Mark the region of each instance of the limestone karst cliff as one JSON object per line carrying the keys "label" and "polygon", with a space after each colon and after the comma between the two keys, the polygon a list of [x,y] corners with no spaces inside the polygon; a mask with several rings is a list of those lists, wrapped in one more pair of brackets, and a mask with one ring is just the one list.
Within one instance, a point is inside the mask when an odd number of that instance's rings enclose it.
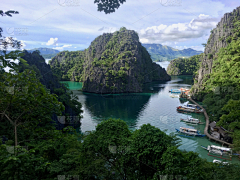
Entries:
{"label": "limestone karst cliff", "polygon": [[213,68],[213,62],[218,58],[217,54],[221,48],[225,48],[232,40],[233,39],[237,39],[238,37],[238,31],[236,28],[240,25],[236,22],[239,22],[240,18],[240,7],[237,8],[232,11],[234,12],[224,14],[224,15],[221,20],[217,25],[211,32],[211,34],[205,47],[204,53],[200,57],[200,67],[195,78],[195,82],[191,92],[192,96],[193,99],[197,99],[197,95],[200,91],[204,90],[204,86],[203,85],[209,78]]}
{"label": "limestone karst cliff", "polygon": [[114,93],[137,92],[142,92],[142,87],[144,83],[160,80],[170,80],[171,78],[166,72],[166,70],[151,60],[150,56],[145,47],[143,47],[139,40],[138,34],[132,30],[128,30],[125,28],[121,28],[120,30],[113,33],[105,33],[102,35],[97,37],[85,51],[67,52],[61,52],[49,62],[53,70],[58,73],[60,78],[64,80],[80,81],[83,82],[83,86],[82,90],[86,92],[99,93]]}

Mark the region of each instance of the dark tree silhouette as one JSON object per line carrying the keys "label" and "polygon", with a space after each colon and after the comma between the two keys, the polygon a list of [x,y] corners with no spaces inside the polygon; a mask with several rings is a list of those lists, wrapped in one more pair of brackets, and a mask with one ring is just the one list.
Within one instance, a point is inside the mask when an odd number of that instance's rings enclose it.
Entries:
{"label": "dark tree silhouette", "polygon": [[126,3],[126,0],[95,0],[94,3],[96,3],[98,6],[98,11],[101,11],[99,12],[103,11],[106,13],[104,14],[109,14],[115,12],[115,9],[118,9],[120,6],[120,2],[122,5],[125,1]]}
{"label": "dark tree silhouette", "polygon": [[[3,29],[0,26],[0,70],[2,73],[3,69],[3,68],[7,67],[16,68],[16,64],[11,62],[10,61],[9,59],[17,60],[16,59],[20,60],[20,61],[25,63],[22,59],[18,59],[18,55],[20,54],[20,51],[17,51],[7,54],[7,50],[9,47],[18,49],[18,50],[22,47],[22,43],[20,41],[16,40],[11,37],[6,37],[2,36]],[[11,13],[12,14],[19,14],[19,12],[18,11],[10,10],[3,12],[3,10],[0,10],[0,15],[3,16],[7,16],[12,17]]]}
{"label": "dark tree silhouette", "polygon": [[[2,36],[3,29],[0,27],[0,52],[3,48],[3,50],[6,50],[8,46],[12,46],[10,47],[19,49],[21,47],[21,43],[19,41],[15,40],[11,37],[10,36],[7,40],[6,38]],[[18,11],[10,10],[9,10],[5,12],[2,11],[4,10],[0,10],[0,15],[5,16],[7,16],[12,17],[11,13],[14,14],[19,14],[19,12]]]}
{"label": "dark tree silhouette", "polygon": [[12,14],[19,14],[19,12],[17,11],[11,10],[7,10],[9,11],[3,12],[1,9],[0,11],[0,15],[5,16],[7,15],[8,16],[12,17],[11,13]]}

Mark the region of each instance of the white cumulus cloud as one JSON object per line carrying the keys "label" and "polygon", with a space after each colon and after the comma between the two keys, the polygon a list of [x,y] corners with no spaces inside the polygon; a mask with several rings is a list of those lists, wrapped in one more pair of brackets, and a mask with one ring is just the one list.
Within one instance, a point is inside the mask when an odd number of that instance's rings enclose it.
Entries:
{"label": "white cumulus cloud", "polygon": [[45,44],[48,45],[56,45],[56,44],[58,40],[58,38],[50,38],[50,40]]}
{"label": "white cumulus cloud", "polygon": [[216,18],[213,18],[208,15],[202,14],[200,14],[196,19],[192,19],[190,22],[167,25],[162,24],[158,26],[154,26],[148,27],[145,29],[141,29],[139,33],[141,43],[161,43],[172,42],[174,43],[186,41],[192,39],[203,37],[206,33],[209,33],[212,28],[215,28],[218,21]]}
{"label": "white cumulus cloud", "polygon": [[63,48],[68,48],[72,46],[73,45],[64,45],[61,47],[56,47],[52,49],[54,49],[62,51],[65,49]]}

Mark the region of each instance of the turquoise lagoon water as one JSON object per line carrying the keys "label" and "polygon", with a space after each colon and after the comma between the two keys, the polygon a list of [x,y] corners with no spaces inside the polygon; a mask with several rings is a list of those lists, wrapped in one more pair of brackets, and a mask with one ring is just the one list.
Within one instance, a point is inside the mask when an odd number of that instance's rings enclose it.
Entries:
{"label": "turquoise lagoon water", "polygon": [[[175,128],[184,127],[199,129],[203,135],[205,125],[205,118],[203,114],[189,113],[180,113],[175,110],[177,106],[188,103],[187,99],[171,98],[169,90],[174,88],[175,89],[183,87],[186,88],[191,88],[193,83],[192,76],[172,76],[172,81],[162,81],[145,84],[143,93],[134,93],[114,95],[94,94],[77,91],[82,88],[82,83],[77,82],[63,81],[63,82],[68,84],[73,93],[78,96],[79,100],[82,104],[83,108],[83,117],[81,120],[81,127],[77,130],[82,132],[94,130],[96,125],[106,119],[111,118],[122,119],[127,123],[130,129],[134,130],[139,128],[144,124],[150,123],[152,125],[162,130],[167,130],[166,133],[176,132]],[[200,145],[207,146],[211,144],[221,146],[220,144],[210,141],[205,137],[187,137],[179,136],[182,141],[179,149],[190,151],[198,152],[200,157],[204,158],[212,162],[215,158],[207,155],[207,151],[200,147],[202,146]],[[204,125],[189,125],[183,122],[180,122],[180,118],[186,118],[191,117],[200,119],[204,124]],[[161,62],[159,64],[166,69],[169,62]],[[239,162],[238,158],[233,158],[232,162]]]}

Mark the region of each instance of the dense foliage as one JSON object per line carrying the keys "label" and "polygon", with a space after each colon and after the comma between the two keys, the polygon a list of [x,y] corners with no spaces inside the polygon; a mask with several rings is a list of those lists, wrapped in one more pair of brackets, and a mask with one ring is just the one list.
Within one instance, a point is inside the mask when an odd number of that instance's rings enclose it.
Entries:
{"label": "dense foliage", "polygon": [[240,177],[237,165],[231,165],[227,166],[214,164],[200,158],[197,153],[182,151],[176,148],[179,144],[178,138],[173,135],[167,135],[157,128],[149,124],[141,126],[140,129],[130,132],[126,124],[123,120],[108,119],[97,125],[96,130],[89,132],[82,136],[76,134],[73,129],[69,128],[63,131],[53,130],[48,131],[50,136],[40,140],[24,143],[25,148],[22,146],[17,146],[16,154],[11,153],[10,148],[10,140],[5,144],[0,145],[0,162],[1,178],[8,180],[13,179],[23,179],[28,180],[32,179],[41,180],[59,179],[61,175],[68,178],[85,179],[142,179],[159,179],[160,176],[169,176],[170,174],[176,178],[187,179],[232,179],[239,179]]}
{"label": "dense foliage", "polygon": [[104,11],[105,14],[109,14],[115,12],[115,9],[118,9],[120,6],[120,2],[122,5],[125,1],[126,3],[126,0],[94,0],[94,3],[96,3],[98,7],[98,11]]}
{"label": "dense foliage", "polygon": [[60,83],[57,77],[52,71],[49,66],[45,63],[45,59],[40,55],[40,50],[39,52],[38,50],[31,53],[27,52],[28,51],[23,51],[22,59],[24,60],[28,63],[27,67],[24,63],[19,63],[20,69],[19,67],[19,72],[22,72],[27,69],[32,70],[36,72],[37,77],[43,85],[45,85],[49,92],[53,94],[56,94],[59,101],[62,102],[65,107],[65,109],[63,113],[63,115],[67,115],[77,116],[81,114],[82,113],[81,106],[82,108],[81,103],[78,102],[78,99],[71,91],[70,92],[66,86]]}
{"label": "dense foliage", "polygon": [[[71,52],[67,51],[63,51],[57,54],[59,55],[56,56],[64,56],[64,58],[62,62],[51,60],[49,62],[50,66],[51,65],[53,73],[60,79],[58,80],[65,80],[82,81],[83,64],[84,60],[84,52],[82,51],[73,51]],[[74,75],[73,73],[74,70]]]}
{"label": "dense foliage", "polygon": [[226,48],[221,48],[216,57],[214,57],[212,72],[203,78],[203,86],[201,90],[198,94],[198,98],[203,100],[203,101],[207,106],[207,111],[210,116],[210,121],[218,121],[217,125],[222,126],[229,131],[229,135],[234,138],[233,142],[235,145],[236,150],[239,150],[240,140],[240,126],[239,122],[240,116],[239,106],[240,98],[240,50],[239,42],[240,44],[240,39],[236,38],[240,35],[238,23],[240,22],[236,20],[235,26],[232,31],[233,31],[233,36],[228,38],[229,42]]}
{"label": "dense foliage", "polygon": [[200,64],[200,59],[201,53],[200,55],[196,55],[189,58],[179,58],[171,61],[167,69],[167,73],[170,75],[194,75],[199,68]]}

